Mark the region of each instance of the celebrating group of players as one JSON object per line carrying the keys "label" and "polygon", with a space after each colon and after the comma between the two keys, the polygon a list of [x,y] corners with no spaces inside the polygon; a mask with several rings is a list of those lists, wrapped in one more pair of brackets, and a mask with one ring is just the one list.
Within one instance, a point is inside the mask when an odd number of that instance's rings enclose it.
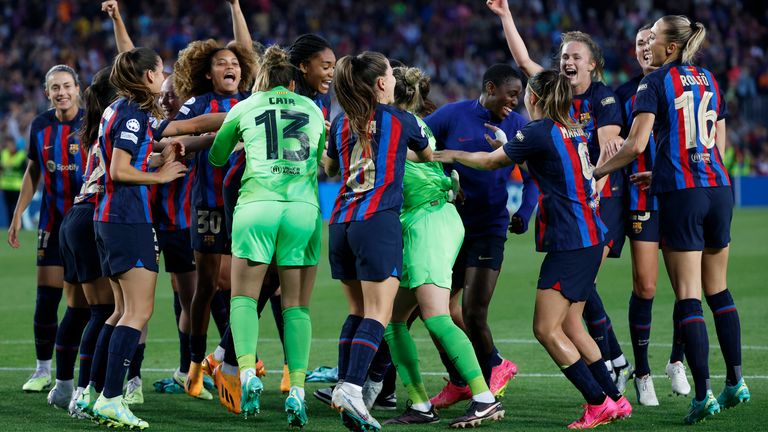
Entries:
{"label": "celebrating group of players", "polygon": [[[212,40],[193,42],[180,52],[172,76],[164,76],[162,59],[150,48],[134,48],[114,0],[101,6],[112,17],[119,52],[112,65],[98,72],[81,99],[77,72],[64,65],[53,66],[45,77],[45,90],[54,108],[38,116],[31,126],[28,168],[9,233],[9,243],[17,248],[21,218],[42,175],[44,182],[38,241],[38,287],[34,323],[37,369],[22,389],[39,392],[51,385],[51,357],[56,346],[56,383],[47,398],[50,404],[110,426],[147,428],[128,406],[143,402],[140,373],[148,322],[152,313],[160,251],[172,279],[180,345],[180,367],[166,383],[201,399],[212,399],[204,375],[212,376],[220,401],[229,411],[247,416],[259,412],[264,368],[257,356],[259,317],[268,301],[274,306],[286,359],[283,384],[288,425],[302,428],[308,422],[304,390],[312,333],[309,309],[319,256],[322,226],[318,198],[318,166],[342,181],[329,223],[329,258],[333,278],[339,280],[350,309],[339,336],[338,385],[314,394],[341,412],[342,421],[349,430],[381,430],[370,410],[381,393],[388,366],[394,365],[411,400],[404,413],[384,423],[422,424],[440,421],[436,409],[471,399],[465,414],[451,421],[451,427],[470,427],[505,416],[499,397],[518,368],[496,350],[486,316],[502,264],[506,232],[524,233],[536,204],[536,250],[546,253],[538,279],[533,328],[536,337],[586,401],[584,414],[567,427],[580,430],[631,416],[632,408],[623,391],[632,375],[640,405],[658,406],[647,353],[660,246],[675,293],[673,348],[667,368],[674,392],[686,395],[691,391],[682,362],[687,357],[696,392],[684,421],[691,424],[751,398],[742,376],[739,319],[726,279],[733,197],[721,157],[725,144],[726,105],[713,74],[691,63],[707,31],[683,16],[666,16],[638,30],[635,51],[643,74],[613,92],[601,82],[603,61],[599,46],[584,32],[563,33],[559,71],[545,70],[530,58],[505,0],[487,0],[488,8],[500,18],[513,58],[527,78],[508,65],[493,65],[484,73],[481,98],[437,107],[428,100],[429,76],[372,51],[337,59],[329,43],[315,34],[301,35],[287,50],[274,45],[257,55],[238,1],[229,0],[236,42],[223,46]],[[606,257],[619,255],[625,235],[630,238],[633,268],[629,321],[635,364],[634,371],[623,354],[596,289],[597,272]],[[451,380],[430,400],[421,377],[416,346],[407,329],[419,316],[434,339]],[[713,314],[727,372],[725,388],[716,399],[709,386],[708,341],[701,303],[702,289]],[[524,205],[509,219],[506,184],[515,164],[523,168]],[[206,357],[206,334],[211,313],[220,329],[220,345]],[[330,122],[330,85],[343,111]],[[532,122],[513,112],[521,96]],[[56,312],[64,291],[68,308],[59,324]],[[79,381],[74,385],[74,366],[80,351]]]}

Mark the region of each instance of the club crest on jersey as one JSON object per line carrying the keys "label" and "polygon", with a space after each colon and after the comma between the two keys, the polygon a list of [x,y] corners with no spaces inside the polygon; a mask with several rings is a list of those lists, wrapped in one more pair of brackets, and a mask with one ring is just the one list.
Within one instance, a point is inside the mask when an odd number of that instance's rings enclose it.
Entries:
{"label": "club crest on jersey", "polygon": [[140,124],[138,120],[135,119],[131,119],[127,121],[126,126],[127,129],[133,132],[138,132],[140,129]]}
{"label": "club crest on jersey", "polygon": [[515,136],[515,139],[520,142],[524,141],[525,139],[525,137],[521,130],[518,130]]}
{"label": "club crest on jersey", "polygon": [[78,154],[79,150],[79,144],[75,143],[70,143],[69,145],[69,149],[68,149],[70,154],[74,155]]}
{"label": "club crest on jersey", "polygon": [[586,124],[590,122],[591,120],[591,116],[590,112],[584,112],[579,114],[579,122],[583,124]]}

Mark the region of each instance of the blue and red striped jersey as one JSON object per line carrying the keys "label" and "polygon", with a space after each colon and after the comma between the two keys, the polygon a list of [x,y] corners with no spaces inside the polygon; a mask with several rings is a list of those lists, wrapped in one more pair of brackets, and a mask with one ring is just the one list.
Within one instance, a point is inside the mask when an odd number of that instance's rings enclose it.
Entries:
{"label": "blue and red striped jersey", "polygon": [[[464,202],[456,206],[464,224],[466,237],[495,236],[506,238],[509,223],[507,183],[512,172],[512,167],[489,171],[478,170],[459,164],[443,164],[447,175],[454,168],[459,174],[464,197]],[[503,130],[508,138],[513,137],[528,121],[514,111],[500,121],[476,99],[446,104],[424,119],[436,138],[436,147],[440,150],[444,149],[474,152],[493,152],[492,148],[484,137],[491,131],[484,124],[492,124]],[[530,208],[534,208],[538,193],[531,180],[524,183],[523,201],[531,203]],[[524,180],[530,180],[525,175]]]}
{"label": "blue and red striped jersey", "polygon": [[[585,93],[574,96],[570,113],[575,122],[581,123],[588,139],[590,161],[594,166],[599,159],[600,149],[597,130],[601,127],[610,125],[623,126],[623,119],[621,106],[616,96],[611,89],[601,82],[592,82]],[[605,198],[621,196],[623,191],[623,175],[618,172],[610,174],[601,192],[601,196]]]}
{"label": "blue and red striped jersey", "polygon": [[94,221],[132,224],[145,223],[153,223],[150,208],[150,191],[147,185],[121,183],[113,181],[110,174],[110,168],[114,150],[119,149],[131,154],[131,165],[138,170],[148,172],[148,159],[152,150],[153,136],[151,125],[152,119],[147,111],[143,110],[134,102],[121,98],[109,106],[103,113],[100,126],[99,141],[100,161],[104,171],[102,180],[103,192],[99,197],[94,217]]}
{"label": "blue and red striped jersey", "polygon": [[429,146],[427,136],[412,114],[384,104],[377,104],[370,126],[371,144],[369,149],[364,148],[358,141],[358,137],[352,130],[347,116],[342,113],[334,119],[330,132],[330,142],[328,148],[328,157],[339,161],[342,180],[342,184],[331,215],[331,224],[365,220],[380,211],[395,209],[399,214],[403,201],[403,180],[407,147],[418,152]]}
{"label": "blue and red striped jersey", "polygon": [[683,65],[677,61],[663,66],[645,77],[639,85],[634,108],[634,115],[644,112],[656,114],[653,129],[658,151],[654,162],[651,192],[655,194],[677,190],[700,187],[730,186],[730,181],[719,151],[716,146],[716,122],[727,117],[726,103],[715,78],[709,70],[691,65]]}
{"label": "blue and red striped jersey", "polygon": [[[644,152],[625,168],[625,175],[626,190],[628,194],[628,209],[632,211],[657,211],[657,205],[656,198],[651,194],[649,189],[642,190],[628,180],[629,176],[639,172],[652,171],[654,158],[656,153],[656,144],[652,133],[649,138],[649,142]],[[616,89],[616,93],[622,103],[625,122],[624,128],[622,130],[622,137],[627,138],[632,123],[636,91],[643,77],[641,74]]]}
{"label": "blue and red striped jersey", "polygon": [[538,251],[545,252],[573,250],[594,246],[602,243],[607,229],[599,217],[597,210],[595,183],[593,176],[593,167],[589,160],[587,133],[581,129],[569,129],[549,119],[541,119],[530,123],[515,135],[503,148],[508,157],[517,164],[527,163],[528,170],[539,188],[539,207],[536,223],[536,247]]}
{"label": "blue and red striped jersey", "polygon": [[89,149],[87,157],[87,161],[83,175],[83,183],[79,193],[74,200],[74,204],[87,203],[98,205],[98,195],[103,193],[103,181],[104,169],[100,157],[100,149],[97,140]]}
{"label": "blue and red striped jersey", "polygon": [[71,208],[74,199],[82,186],[82,173],[87,158],[81,150],[77,133],[80,129],[84,110],[79,110],[74,119],[67,122],[62,122],[57,119],[54,108],[37,116],[33,121],[30,128],[30,138],[28,150],[28,158],[38,164],[43,181],[42,198],[39,220],[39,229],[50,232],[58,227],[67,211]]}
{"label": "blue and red striped jersey", "polygon": [[192,186],[196,167],[190,158],[184,161],[189,171],[185,176],[166,184],[160,184],[151,186],[151,204],[153,221],[157,230],[170,231],[190,228],[191,222],[191,214]]}
{"label": "blue and red striped jersey", "polygon": [[[192,205],[197,208],[207,208],[220,207],[224,206],[223,191],[224,179],[230,164],[220,167],[214,167],[208,163],[208,149],[196,152],[190,167],[190,172],[194,171],[196,175],[192,176]],[[241,92],[231,95],[223,95],[212,92],[190,98],[181,108],[174,120],[183,120],[196,117],[203,114],[212,113],[227,112],[240,101],[245,99],[251,94],[247,92]]]}

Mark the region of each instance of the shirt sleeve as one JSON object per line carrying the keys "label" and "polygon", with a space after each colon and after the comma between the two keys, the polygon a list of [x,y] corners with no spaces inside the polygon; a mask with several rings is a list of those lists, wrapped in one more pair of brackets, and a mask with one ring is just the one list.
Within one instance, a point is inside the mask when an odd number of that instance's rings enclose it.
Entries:
{"label": "shirt sleeve", "polygon": [[340,128],[339,123],[342,123],[343,114],[339,114],[332,123],[330,130],[330,134],[328,147],[327,152],[327,156],[332,159],[337,160],[339,159],[339,157],[337,145],[338,145],[337,138],[339,131],[338,129]]}
{"label": "shirt sleeve", "polygon": [[522,218],[524,227],[524,231],[527,231],[528,223],[538,202],[539,190],[533,179],[527,171],[521,169],[521,174],[523,182],[521,205],[515,214]]}
{"label": "shirt sleeve", "polygon": [[657,82],[654,78],[654,73],[643,78],[639,86],[637,91],[634,105],[633,116],[643,112],[651,113],[658,116],[659,95]]}
{"label": "shirt sleeve", "polygon": [[414,115],[407,113],[404,116],[400,116],[404,123],[404,129],[408,131],[408,135],[406,137],[407,141],[406,143],[409,148],[414,151],[419,152],[429,146],[429,140],[427,132],[417,121]]}
{"label": "shirt sleeve", "polygon": [[322,162],[322,156],[325,149],[326,137],[325,117],[321,116],[323,124],[318,144],[317,155],[317,162],[320,163]]}
{"label": "shirt sleeve", "polygon": [[37,139],[37,135],[39,131],[38,123],[37,118],[32,124],[30,128],[29,145],[28,143],[27,155],[28,159],[33,161],[38,162],[40,158],[39,155],[39,143]]}
{"label": "shirt sleeve", "polygon": [[186,101],[179,110],[174,120],[184,120],[195,117],[202,114],[201,106],[204,104],[204,100],[194,97],[192,97]]}
{"label": "shirt sleeve", "polygon": [[727,101],[724,94],[722,93],[721,89],[718,84],[717,89],[718,89],[719,105],[718,120],[727,119],[729,115],[727,105]]}
{"label": "shirt sleeve", "polygon": [[135,111],[117,119],[113,125],[112,130],[113,147],[123,150],[134,156],[140,145],[146,136],[149,125],[149,121],[147,117],[139,112]]}
{"label": "shirt sleeve", "polygon": [[502,147],[508,158],[517,164],[521,164],[524,162],[533,154],[538,150],[536,143],[540,141],[542,137],[538,137],[536,125],[542,123],[538,121],[536,122],[531,122],[515,134],[513,138]]}
{"label": "shirt sleeve", "polygon": [[593,102],[593,108],[596,128],[612,125],[623,126],[623,119],[621,105],[619,99],[611,89],[604,85],[600,85],[597,90],[595,99]]}
{"label": "shirt sleeve", "polygon": [[208,159],[211,164],[218,167],[226,165],[232,152],[240,139],[239,124],[239,110],[232,109],[227,115],[224,122],[215,137],[214,142],[209,152]]}
{"label": "shirt sleeve", "polygon": [[155,141],[159,141],[162,137],[163,133],[168,126],[172,120],[166,119],[160,120],[153,117],[150,121],[150,128],[154,137]]}

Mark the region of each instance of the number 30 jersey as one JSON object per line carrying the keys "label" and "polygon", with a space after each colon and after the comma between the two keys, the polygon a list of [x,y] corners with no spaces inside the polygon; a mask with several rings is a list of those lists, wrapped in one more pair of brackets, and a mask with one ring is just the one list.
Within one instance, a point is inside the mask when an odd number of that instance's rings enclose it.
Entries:
{"label": "number 30 jersey", "polygon": [[595,182],[593,178],[593,167],[589,159],[588,138],[582,129],[570,129],[548,118],[530,122],[503,146],[506,155],[517,164],[527,163],[528,170],[539,189],[539,206],[536,223],[536,249],[541,252],[568,251],[594,246],[602,243],[607,229],[597,214]]}
{"label": "number 30 jersey", "polygon": [[269,91],[255,93],[232,108],[229,112],[215,139],[208,156],[210,163],[215,166],[224,166],[238,142],[242,140],[245,144],[246,166],[239,193],[238,205],[256,201],[276,201],[303,202],[319,207],[317,169],[324,148],[325,138],[325,125],[322,111],[312,100],[279,86]]}
{"label": "number 30 jersey", "polygon": [[700,187],[730,186],[730,181],[716,145],[716,122],[727,117],[727,108],[719,86],[712,73],[704,68],[682,64],[676,61],[663,66],[645,77],[638,87],[634,107],[634,115],[645,112],[656,114],[652,133],[657,142],[657,154],[654,162],[651,192],[655,194],[677,190]]}

